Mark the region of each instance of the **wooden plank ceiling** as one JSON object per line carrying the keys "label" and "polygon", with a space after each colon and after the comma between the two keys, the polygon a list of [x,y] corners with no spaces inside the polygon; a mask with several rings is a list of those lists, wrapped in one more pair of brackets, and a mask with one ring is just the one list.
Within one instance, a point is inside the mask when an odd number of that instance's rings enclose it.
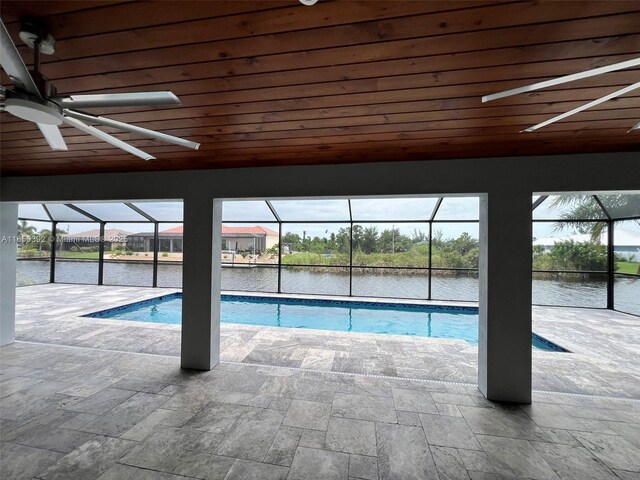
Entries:
{"label": "wooden plank ceiling", "polygon": [[[25,15],[42,16],[57,41],[55,55],[43,57],[42,70],[62,94],[171,90],[182,99],[181,107],[87,109],[88,112],[202,142],[199,152],[123,133],[116,136],[158,157],[148,163],[70,127],[61,127],[69,152],[52,152],[35,125],[2,112],[1,170],[3,175],[35,175],[305,164],[390,161],[639,150],[640,132],[626,134],[640,119],[640,89],[533,133],[518,133],[524,128],[640,80],[640,69],[624,70],[482,105],[482,95],[637,57],[640,50],[640,15],[637,1],[549,1],[527,2],[484,1],[321,1],[309,8],[293,0],[142,2],[102,1],[2,1],[1,16],[29,66],[33,53],[18,39],[19,19]],[[3,71],[2,85],[11,85]]]}

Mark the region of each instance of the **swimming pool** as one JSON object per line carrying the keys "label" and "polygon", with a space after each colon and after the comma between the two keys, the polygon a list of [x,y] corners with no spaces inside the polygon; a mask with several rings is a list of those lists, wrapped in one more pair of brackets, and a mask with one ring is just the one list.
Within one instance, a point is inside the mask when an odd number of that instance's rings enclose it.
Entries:
{"label": "swimming pool", "polygon": [[[473,345],[477,345],[478,329],[478,317],[477,308],[460,306],[428,306],[413,304],[400,304],[346,301],[222,295],[221,302],[221,321],[226,323],[367,333],[401,335],[464,340]],[[174,324],[181,324],[182,296],[177,293],[85,315],[90,317]],[[561,347],[533,333],[532,342],[534,348],[549,351],[567,351]]]}

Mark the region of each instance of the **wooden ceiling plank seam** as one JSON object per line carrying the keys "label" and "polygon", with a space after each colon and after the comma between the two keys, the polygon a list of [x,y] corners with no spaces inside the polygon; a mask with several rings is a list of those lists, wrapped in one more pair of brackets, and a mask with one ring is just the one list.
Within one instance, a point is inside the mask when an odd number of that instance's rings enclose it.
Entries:
{"label": "wooden ceiling plank seam", "polygon": [[[313,145],[315,141],[322,145],[335,142],[337,138],[346,138],[369,137],[373,134],[389,133],[402,134],[421,132],[426,134],[451,135],[443,132],[454,132],[458,130],[464,130],[465,134],[471,129],[478,128],[487,129],[490,125],[497,129],[501,127],[513,127],[511,134],[520,137],[527,134],[517,135],[522,125],[534,120],[517,120],[525,123],[507,123],[501,124],[497,122],[476,125],[472,122],[468,125],[451,121],[456,127],[439,126],[431,125],[431,128],[425,129],[425,125],[418,123],[412,123],[413,128],[393,129],[398,125],[384,125],[377,131],[364,131],[359,133],[353,129],[337,129],[341,131],[335,133],[329,132],[325,135],[312,132],[302,131],[303,135],[294,137],[298,140],[308,140],[308,142],[294,144],[293,148],[297,148],[301,145]],[[608,129],[618,128],[621,136],[627,138],[623,120],[615,120],[591,118],[568,122],[564,122],[553,128],[548,129],[539,133],[573,132],[578,132],[587,130]],[[122,138],[129,140],[132,145],[143,148],[151,147],[150,152],[159,151],[182,151],[175,147],[151,140],[131,138],[126,135]],[[91,141],[84,144],[71,144],[76,146],[80,145],[82,148],[74,148],[70,151],[61,153],[57,156],[73,155],[84,150],[92,150],[113,149],[111,145],[101,142],[94,142],[92,137],[86,136]],[[250,144],[274,141],[293,141],[292,136],[262,139],[242,138],[242,142],[234,142],[230,139],[226,143],[238,143],[243,148],[257,148]],[[21,154],[25,151],[46,153],[50,151],[45,144],[34,148],[28,147],[4,148],[4,156]],[[203,143],[201,150],[209,150],[218,146],[218,142],[214,143]],[[366,143],[373,143],[377,142],[376,138],[369,138]],[[441,124],[447,122],[429,122],[433,124]],[[152,150],[157,147],[164,150]],[[514,129],[514,125],[521,125]],[[225,139],[219,141],[224,143]]]}
{"label": "wooden ceiling plank seam", "polygon": [[[20,18],[29,15],[33,15],[33,9],[37,8],[37,14],[42,18],[47,19],[53,16],[57,15],[73,13],[78,13],[107,6],[136,3],[132,1],[116,1],[112,0],[102,1],[64,2],[46,2],[39,0],[30,2],[24,1],[16,1],[4,0],[0,8],[3,19],[7,14],[5,10],[13,8],[19,5],[23,10],[15,13],[9,13],[9,20],[4,23],[8,27],[11,25],[20,23]],[[45,9],[56,9],[55,11],[43,12],[43,5]],[[83,5],[82,7],[75,9],[79,5]],[[87,7],[86,4],[95,4]]]}
{"label": "wooden ceiling plank seam", "polygon": [[[440,101],[457,100],[468,100],[475,101],[478,92],[470,92],[464,95],[456,95],[458,86],[443,86],[442,87],[391,90],[383,92],[369,92],[353,93],[347,96],[351,103],[347,104],[334,99],[342,100],[339,96],[331,96],[309,97],[299,104],[297,110],[307,110],[317,108],[342,108],[371,105],[371,104],[384,105],[402,100]],[[599,84],[577,88],[564,88],[560,90],[550,89],[532,96],[523,96],[502,105],[515,105],[533,103],[546,103],[545,97],[561,96],[563,101],[581,100],[592,97],[596,98],[599,94],[607,89],[628,85],[631,81],[625,81],[631,76],[627,74],[620,74],[616,77],[619,81],[604,85]],[[192,116],[191,109],[211,108],[220,112],[220,117],[232,112],[240,113],[241,107],[248,105],[264,104],[263,109],[253,110],[253,113],[274,113],[281,109],[286,110],[289,103],[296,103],[296,99],[290,99],[284,100],[273,99],[257,102],[253,101],[244,103],[234,102],[226,104],[208,104],[197,101],[191,106],[184,106],[180,112]],[[116,114],[102,113],[120,120],[131,120],[133,115],[138,115],[137,123],[147,123],[139,118],[145,117],[154,119],[159,118],[166,114],[172,115],[172,110],[145,110],[131,113],[123,112]],[[4,123],[4,131],[10,131],[20,129],[24,122],[11,120]],[[441,96],[435,99],[432,93],[436,88]],[[480,91],[482,84],[469,84]],[[332,106],[331,102],[322,104],[323,100],[334,100]],[[529,99],[540,100],[540,102],[529,102]],[[593,94],[583,95],[593,90]],[[234,108],[229,112],[225,111],[229,108]],[[516,82],[506,82],[510,85]],[[407,94],[409,98],[402,98]],[[199,96],[196,100],[203,99]],[[7,113],[4,118],[9,118]]]}
{"label": "wooden ceiling plank seam", "polygon": [[[615,35],[631,34],[636,33],[640,27],[640,21],[626,13],[614,16],[632,23],[623,31],[619,25],[610,33],[603,32],[603,26],[599,22],[590,29],[585,29],[583,25],[573,25],[583,20],[574,20],[566,21],[562,28],[541,34],[539,39],[526,45],[536,45],[556,43],[573,39],[585,39],[594,41],[598,38],[605,38]],[[264,64],[266,60],[304,53],[304,60],[301,65],[307,68],[313,68],[322,65],[310,65],[311,56],[319,52],[335,54],[341,52],[347,52],[346,59],[339,62],[333,59],[323,65],[340,65],[347,64],[355,58],[362,58],[362,52],[355,51],[351,53],[353,49],[370,47],[372,43],[358,46],[342,46],[299,51],[290,53],[276,53],[253,56],[258,60],[249,64],[251,68],[247,73],[257,73],[256,67]],[[458,39],[464,43],[478,46],[464,51],[456,50],[446,50],[433,52],[429,54],[460,53],[480,51],[490,48],[499,48],[513,45],[506,43],[502,44],[498,42],[499,36],[494,35],[489,37],[482,35],[483,40],[497,43],[493,45],[485,45],[476,38],[464,42],[462,38]],[[410,46],[415,40],[398,40],[375,43],[377,51],[380,44],[393,44],[398,46],[397,50],[406,56],[393,58],[399,58],[411,57],[406,53],[416,50]],[[142,58],[136,60],[136,68],[152,67],[157,66],[157,62],[149,62],[150,57],[154,58],[149,49],[142,52]],[[53,79],[57,78],[57,74],[51,72],[51,67],[56,68],[60,67],[61,71],[69,71],[68,62],[75,62],[75,60],[49,63],[44,70]],[[203,61],[216,61],[221,64],[224,71],[230,70],[224,64],[246,58],[232,59],[220,59],[217,55],[213,58],[209,57]],[[521,38],[526,31],[526,27],[515,26],[506,28],[503,30],[513,32],[517,38]],[[99,74],[108,66],[95,57],[89,57],[90,62],[99,62],[101,68],[89,70],[87,74]],[[447,39],[451,42],[438,42],[438,48],[454,48],[449,46],[456,43],[455,39]],[[110,60],[117,61],[120,56],[131,56],[130,52],[105,56]],[[201,53],[209,54],[216,49],[214,45],[209,48],[203,48]],[[468,32],[463,34],[450,34],[457,36],[477,35],[484,32]],[[571,36],[550,38],[551,34],[558,35],[558,31]],[[82,63],[85,70],[90,66],[86,57]],[[177,51],[171,58],[184,58]],[[381,60],[378,54],[375,57],[366,61]],[[419,37],[420,41],[431,40],[427,37]],[[279,71],[271,69],[272,70],[259,70],[266,72]],[[596,38],[594,34],[599,32],[600,36]],[[156,53],[162,49],[152,49]],[[193,60],[182,64],[194,63]],[[121,61],[128,61],[124,57]],[[239,65],[235,65],[236,71]],[[536,25],[540,27],[545,25]]]}
{"label": "wooden ceiling plank seam", "polygon": [[[206,133],[198,134],[196,129],[209,127],[207,125],[185,126],[177,125],[169,129],[147,124],[145,127],[161,131],[169,131],[179,136],[197,137],[195,140],[208,138]],[[621,110],[628,111],[635,111],[640,100],[640,97],[622,97],[620,101],[631,100],[635,101],[630,106],[622,108],[617,103],[615,108],[607,108],[606,104],[598,106],[594,111],[607,111],[614,118],[617,113]],[[39,142],[43,140],[37,129],[33,128],[25,132],[27,135],[31,133],[31,137],[22,135],[22,132],[11,132],[10,137],[17,140],[9,140],[6,136],[3,142],[3,147],[11,146],[14,141],[25,141],[31,138],[35,139]],[[557,108],[537,112],[533,111],[525,111],[521,113],[531,114],[538,113],[542,115],[551,115],[558,112],[566,111],[575,105],[583,103],[576,100],[576,102],[563,103]],[[467,120],[478,119],[485,119],[498,114],[484,114],[485,108],[472,109],[478,112],[474,115],[466,115],[458,118],[463,118]],[[73,129],[69,127],[65,127],[62,131],[65,139],[69,142],[74,143],[73,139],[77,136],[82,136]],[[447,115],[448,110],[443,111],[436,109],[431,111],[419,112],[408,112],[411,113],[423,113],[427,114],[431,113],[437,116],[429,119],[425,118],[424,121],[434,121],[438,120],[437,114],[442,113],[443,117]],[[371,122],[368,124],[386,124],[394,122]],[[512,108],[510,107],[496,107],[492,112],[499,111],[503,108]],[[623,115],[624,118],[628,118],[628,115]],[[114,132],[117,137],[120,133]],[[516,113],[511,113],[508,115],[516,115]],[[385,114],[380,114],[375,117],[378,117]],[[532,108],[538,105],[531,105]],[[451,110],[456,110],[455,106]],[[305,125],[305,129],[310,128]]]}
{"label": "wooden ceiling plank seam", "polygon": [[[184,91],[199,85],[206,86],[208,92],[249,91],[259,88],[288,88],[318,84],[339,84],[376,79],[386,82],[431,75],[437,77],[438,81],[452,75],[461,75],[466,72],[474,74],[481,72],[485,75],[494,71],[501,73],[507,69],[515,69],[531,76],[531,69],[550,69],[559,68],[551,73],[537,73],[535,79],[562,75],[572,68],[582,68],[589,69],[637,57],[637,51],[598,55],[567,57],[557,59],[528,61],[516,63],[479,63],[473,66],[466,64],[463,59],[457,59],[455,55],[447,54],[446,57],[451,57],[451,65],[440,63],[442,56],[428,56],[400,60],[428,62],[432,65],[438,65],[438,70],[432,67],[428,70],[400,73],[396,70],[389,70],[389,74],[385,75],[376,74],[373,70],[358,78],[352,76],[338,75],[334,78],[327,79],[322,76],[324,70],[333,70],[337,67],[322,67],[311,69],[313,73],[307,81],[300,81],[300,73],[307,70],[294,70],[264,74],[236,76],[231,79],[218,76],[145,84],[145,89],[152,89],[157,86],[174,91],[178,95],[182,95]],[[132,85],[125,87],[119,85],[115,87],[99,88],[102,93],[116,93],[124,91],[131,91]],[[388,61],[380,62],[354,63],[351,67],[359,65],[365,68],[375,67],[379,63],[387,65]],[[98,85],[87,89],[73,89],[74,94],[96,91]],[[233,83],[247,81],[247,86],[232,87]],[[292,78],[288,83],[283,83],[281,79]],[[486,55],[501,53],[489,50]],[[267,80],[266,85],[260,83],[260,79]],[[55,80],[56,87],[60,84],[60,80]],[[635,36],[640,44],[640,34]],[[574,67],[573,62],[582,66]],[[75,83],[81,77],[75,77]],[[630,67],[627,71],[634,70]],[[319,81],[322,77],[326,80]]]}
{"label": "wooden ceiling plank seam", "polygon": [[[328,81],[395,76],[400,70],[409,74],[433,72],[433,65],[438,64],[438,71],[459,71],[465,68],[453,68],[452,64],[468,65],[467,69],[473,68],[504,67],[525,64],[545,63],[543,56],[532,58],[530,49],[524,57],[527,61],[511,61],[505,64],[510,52],[524,54],[513,48],[489,51],[500,58],[499,63],[489,64],[482,60],[490,58],[487,53],[470,55],[466,54],[460,55],[448,54],[401,59],[385,60],[373,63],[353,63],[346,72],[344,67],[325,66],[293,71],[285,77],[289,85],[312,83],[321,77]],[[153,88],[156,84],[170,84],[200,80],[208,80],[212,83],[211,87],[217,87],[216,91],[232,90],[232,83],[254,82],[254,86],[275,86],[274,75],[270,73],[246,74],[233,76],[233,81],[228,77],[218,75],[210,77],[200,76],[194,77],[194,69],[198,69],[204,64],[190,64],[188,70],[184,70],[173,77],[152,79],[154,75],[148,72],[141,78],[132,81],[128,84],[128,88],[137,87]],[[73,93],[92,92],[97,90],[108,91],[123,87],[121,81],[131,81],[131,74],[120,81],[111,82],[117,75],[107,74],[75,77],[71,80],[67,79],[56,79],[55,83],[60,92],[72,89]],[[637,47],[640,43],[640,35],[627,35],[624,44],[629,46],[625,49],[621,48],[622,40],[616,39],[616,52],[594,52],[593,43],[589,42],[589,50],[579,51],[571,56],[558,54],[552,61],[555,62],[593,59],[594,68],[609,58],[619,58],[637,54]],[[477,67],[471,66],[469,60],[478,61]],[[176,67],[163,67],[164,72]],[[189,79],[183,81],[184,75],[188,75]],[[566,50],[559,46],[561,54]],[[571,42],[574,51],[576,42]],[[144,78],[144,83],[139,83]]]}
{"label": "wooden ceiling plank seam", "polygon": [[[217,17],[203,18],[180,22],[187,30],[190,35],[195,31],[203,31],[210,36],[214,31],[221,35],[230,35],[202,40],[192,40],[183,44],[160,43],[146,48],[163,48],[184,45],[197,45],[214,41],[244,39],[249,32],[253,36],[272,35],[282,33],[296,33],[341,26],[357,26],[362,23],[386,21],[407,17],[412,18],[422,9],[430,8],[434,5],[441,5],[440,9],[436,7],[434,11],[428,9],[424,15],[433,15],[451,12],[466,11],[475,8],[482,9],[505,4],[497,3],[482,4],[484,2],[414,2],[411,8],[417,6],[418,10],[412,12],[392,13],[373,20],[349,20],[345,11],[344,5],[352,7],[351,3],[345,3],[340,10],[340,17],[336,17],[331,24],[322,23],[330,20],[330,15],[321,15],[320,10],[329,6],[326,1],[320,8],[316,7],[311,12],[298,4],[291,4],[285,7],[261,9],[254,12],[228,15]],[[171,36],[157,31],[165,27],[171,27],[176,24],[168,24],[137,28],[134,35],[131,28],[116,32],[90,35],[96,39],[96,43],[104,47],[113,48],[119,43],[128,47],[133,44],[132,40],[143,41],[147,30],[153,31],[153,36],[157,42],[170,42]],[[308,22],[317,17],[320,23],[314,26],[275,27],[280,24],[279,19],[287,16],[282,14],[281,10],[286,10],[296,14],[297,21],[301,23]],[[262,33],[257,33],[255,27],[251,28],[250,17],[262,13],[277,13],[270,18],[260,19],[266,28]],[[229,25],[204,25],[199,29],[192,25],[190,29],[187,24],[221,21],[232,20]],[[96,57],[113,54],[110,50],[101,53],[95,52],[82,56],[71,57],[75,59],[81,59],[87,57]],[[60,39],[60,50],[66,49],[66,43],[72,43],[75,39]],[[55,55],[47,59],[46,63],[62,60],[62,58]],[[89,36],[85,36],[77,38],[83,45]],[[125,38],[120,41],[114,37],[121,33]],[[356,11],[356,18],[361,18],[362,13]],[[120,51],[134,52],[139,50],[132,49]],[[72,49],[79,51],[78,45],[74,45]],[[463,5],[465,6],[452,8],[451,5]],[[382,11],[390,11],[393,9],[386,8]],[[377,5],[374,1],[370,5]],[[509,2],[514,5],[518,2]]]}
{"label": "wooden ceiling plank seam", "polygon": [[[196,160],[200,161],[210,159],[212,154],[216,154],[216,158],[228,159],[237,158],[255,158],[267,160],[276,159],[295,159],[315,157],[325,161],[338,156],[346,157],[350,156],[356,157],[369,155],[373,152],[391,152],[406,153],[414,151],[427,151],[433,153],[444,148],[456,147],[460,148],[460,144],[443,143],[439,144],[422,145],[419,147],[384,149],[377,147],[348,155],[338,152],[319,151],[298,153],[286,153],[278,152],[269,155],[257,154],[231,154],[224,152],[198,152],[197,157],[185,157],[191,161]],[[617,139],[609,140],[603,140],[597,137],[581,139],[581,146],[591,148],[606,145],[611,145],[619,147],[626,151],[640,151],[640,146],[633,143],[622,143]],[[526,146],[561,145],[575,146],[575,141],[554,140],[542,142],[538,140],[529,140],[516,143],[511,142],[505,143],[496,143],[492,145],[511,147]],[[88,157],[97,162],[112,159],[132,159],[119,155],[101,156],[84,154],[72,161]],[[160,163],[184,160],[185,156],[177,153],[170,157],[160,160],[154,160],[154,163]],[[38,165],[49,164],[60,164],[60,159],[40,160]],[[149,163],[135,159],[133,164],[149,165]],[[389,156],[388,160],[393,161],[393,157]],[[473,158],[482,158],[481,155]]]}
{"label": "wooden ceiling plank seam", "polygon": [[[205,20],[291,7],[291,3],[282,1],[269,1],[269,7],[265,7],[265,2],[218,1],[214,3],[209,1],[187,2],[180,0],[181,8],[161,9],[151,12],[161,16],[166,15],[167,19],[154,21],[153,15],[149,15],[149,3],[137,1],[109,4],[74,12],[68,12],[42,17],[49,28],[52,35],[60,42],[99,35],[114,34],[125,31],[130,31],[132,26],[127,23],[143,15],[144,26],[134,25],[135,29],[161,27],[193,21]],[[204,16],[199,15],[193,11],[193,5],[206,6],[207,11],[213,13],[212,4],[218,8],[222,5],[229,7],[226,13]],[[111,21],[99,23],[99,28],[116,28],[112,30],[102,30],[98,31],[92,26],[105,17]],[[134,9],[141,11],[118,11],[123,8]],[[73,32],[68,36],[60,35],[67,30]]]}
{"label": "wooden ceiling plank seam", "polygon": [[[460,139],[459,135],[450,134],[449,136],[444,135],[424,136],[407,136],[406,138],[369,141],[361,141],[353,140],[340,143],[333,143],[330,148],[324,148],[326,144],[322,142],[305,144],[306,149],[301,151],[299,145],[281,145],[264,147],[260,146],[255,147],[243,146],[205,149],[212,154],[218,154],[228,152],[232,152],[240,154],[251,153],[269,154],[276,151],[280,154],[288,151],[300,154],[311,151],[352,151],[355,147],[362,146],[374,147],[379,146],[398,145],[403,147],[432,145],[448,141],[456,141]],[[597,138],[600,140],[629,142],[633,144],[637,143],[630,139],[624,133],[620,134],[621,129],[614,129],[608,128],[599,130],[595,129],[576,132],[569,136],[566,131],[556,131],[542,132],[530,140],[562,139],[567,140],[589,137]],[[526,140],[514,138],[514,133],[494,134],[471,131],[467,133],[474,143],[479,144],[485,141],[490,142],[516,142]],[[106,151],[118,152],[117,150],[107,146],[97,146],[91,149],[83,150],[75,150],[74,154],[58,159],[71,158],[89,154],[102,154]],[[22,160],[26,160],[20,153],[13,153],[3,162],[10,162],[13,157]],[[151,152],[157,154],[170,154],[182,153],[175,150],[164,150]],[[605,137],[603,134],[612,133]]]}
{"label": "wooden ceiling plank seam", "polygon": [[[204,141],[207,137],[204,129],[216,127],[227,127],[233,129],[241,127],[247,130],[235,130],[231,133],[252,132],[266,132],[300,130],[307,130],[330,125],[330,121],[338,119],[345,121],[344,125],[334,124],[340,126],[395,124],[403,123],[403,119],[409,119],[410,122],[423,121],[427,122],[450,118],[452,110],[458,113],[462,111],[473,112],[465,115],[453,115],[457,119],[471,120],[489,119],[493,117],[525,115],[551,115],[564,112],[581,105],[585,101],[574,101],[572,102],[561,102],[547,105],[547,109],[540,111],[539,104],[516,106],[497,106],[486,108],[482,106],[475,108],[462,109],[460,108],[423,110],[400,113],[380,113],[369,115],[341,116],[303,121],[290,121],[268,122],[278,128],[264,129],[264,123],[253,123],[228,125],[204,124],[185,125],[181,122],[167,121],[144,123],[144,128],[161,131],[168,131],[177,136],[187,136]],[[612,117],[623,112],[622,118],[633,118],[633,114],[640,106],[640,96],[624,96],[613,102],[608,102],[595,107],[589,111],[605,112]],[[74,138],[83,136],[72,127],[63,127],[62,132],[67,143],[74,143]],[[2,144],[5,149],[17,142],[25,142],[24,138],[16,140],[15,132],[11,132],[10,138],[5,138]],[[33,137],[39,141],[43,139],[38,130],[32,129]],[[116,136],[121,135],[116,129],[106,129]],[[174,125],[162,125],[166,122],[172,122]],[[291,124],[289,127],[280,124]],[[203,133],[195,133],[202,129]]]}
{"label": "wooden ceiling plank seam", "polygon": [[[606,89],[615,88],[619,86],[625,86],[629,83],[619,82],[615,85],[607,85],[603,87],[599,87],[591,95],[590,91],[594,89],[578,88],[555,90],[550,90],[544,93],[540,93],[532,97],[519,97],[499,106],[514,106],[531,103],[522,103],[531,98],[536,99],[540,99],[542,104],[547,103],[546,98],[552,94],[558,94],[565,97],[563,100],[568,101],[575,101],[598,97],[608,93]],[[2,130],[6,133],[13,131],[33,130],[29,123],[19,120],[7,122],[2,124]],[[477,97],[476,94],[468,97],[456,96],[447,98],[443,97],[436,99],[423,98],[422,101],[426,101],[433,102],[435,107],[440,102],[452,101],[456,102],[467,100],[474,102]],[[108,115],[112,118],[124,121],[132,121],[131,116],[127,114],[121,114],[119,115]],[[156,119],[160,112],[172,113],[171,112],[162,110],[156,111],[143,111]],[[351,105],[351,107],[371,105],[368,101],[373,99],[367,96],[361,104]],[[182,109],[179,114],[188,116],[192,115],[191,110],[186,109]],[[136,121],[135,123],[145,127],[154,121]],[[391,105],[395,105],[395,102],[381,102],[374,104],[378,106]],[[571,93],[572,95],[585,93],[589,91],[590,95],[579,95],[576,97],[566,98],[567,94]],[[349,95],[349,99],[353,101],[355,95],[370,95],[367,93]],[[333,108],[348,108],[348,105],[341,105]],[[274,108],[268,108],[265,112],[274,112]],[[215,107],[220,108],[220,105],[213,105],[209,107]],[[412,89],[411,92],[415,90],[422,91],[425,89]],[[8,118],[8,114],[5,113],[3,118]],[[314,99],[322,98],[324,97],[314,97]],[[482,106],[478,101],[478,107]],[[404,92],[401,90],[393,92]],[[381,100],[385,100],[384,96]]]}

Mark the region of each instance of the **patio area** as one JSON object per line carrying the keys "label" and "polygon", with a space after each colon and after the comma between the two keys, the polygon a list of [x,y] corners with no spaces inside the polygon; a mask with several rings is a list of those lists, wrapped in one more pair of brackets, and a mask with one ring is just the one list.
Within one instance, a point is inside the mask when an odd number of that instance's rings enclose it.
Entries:
{"label": "patio area", "polygon": [[[221,359],[223,364],[286,367],[309,373],[333,372],[337,375],[361,375],[413,379],[429,384],[458,383],[474,388],[477,381],[477,348],[463,341],[416,337],[282,328],[222,323],[221,328]],[[612,311],[578,308],[533,307],[533,329],[536,333],[569,350],[571,354],[533,350],[533,389],[541,391],[640,399],[640,326],[636,317]],[[180,350],[180,326],[175,325],[80,317],[85,314],[179,291],[174,289],[58,284],[47,284],[17,288],[16,338],[20,342],[45,343],[126,352],[142,353],[178,357]]]}
{"label": "patio area", "polygon": [[[272,367],[223,362],[210,372],[182,370],[177,357],[55,345],[31,344],[18,341],[0,351],[2,398],[0,413],[2,432],[2,478],[56,480],[118,480],[124,478],[174,480],[192,478],[213,480],[396,479],[561,479],[634,479],[640,471],[640,401],[577,395],[534,393],[532,405],[518,406],[487,402],[475,386]],[[120,335],[121,339],[135,331],[127,328]]]}

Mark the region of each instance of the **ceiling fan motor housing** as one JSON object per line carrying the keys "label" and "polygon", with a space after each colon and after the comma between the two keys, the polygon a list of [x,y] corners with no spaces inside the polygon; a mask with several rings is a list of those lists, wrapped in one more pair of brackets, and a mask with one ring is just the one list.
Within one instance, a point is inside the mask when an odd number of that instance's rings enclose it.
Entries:
{"label": "ceiling fan motor housing", "polygon": [[34,96],[19,94],[7,91],[7,96],[5,102],[5,110],[15,116],[28,121],[48,125],[60,125],[63,121],[63,116],[61,108],[54,103],[49,101],[40,99]]}

